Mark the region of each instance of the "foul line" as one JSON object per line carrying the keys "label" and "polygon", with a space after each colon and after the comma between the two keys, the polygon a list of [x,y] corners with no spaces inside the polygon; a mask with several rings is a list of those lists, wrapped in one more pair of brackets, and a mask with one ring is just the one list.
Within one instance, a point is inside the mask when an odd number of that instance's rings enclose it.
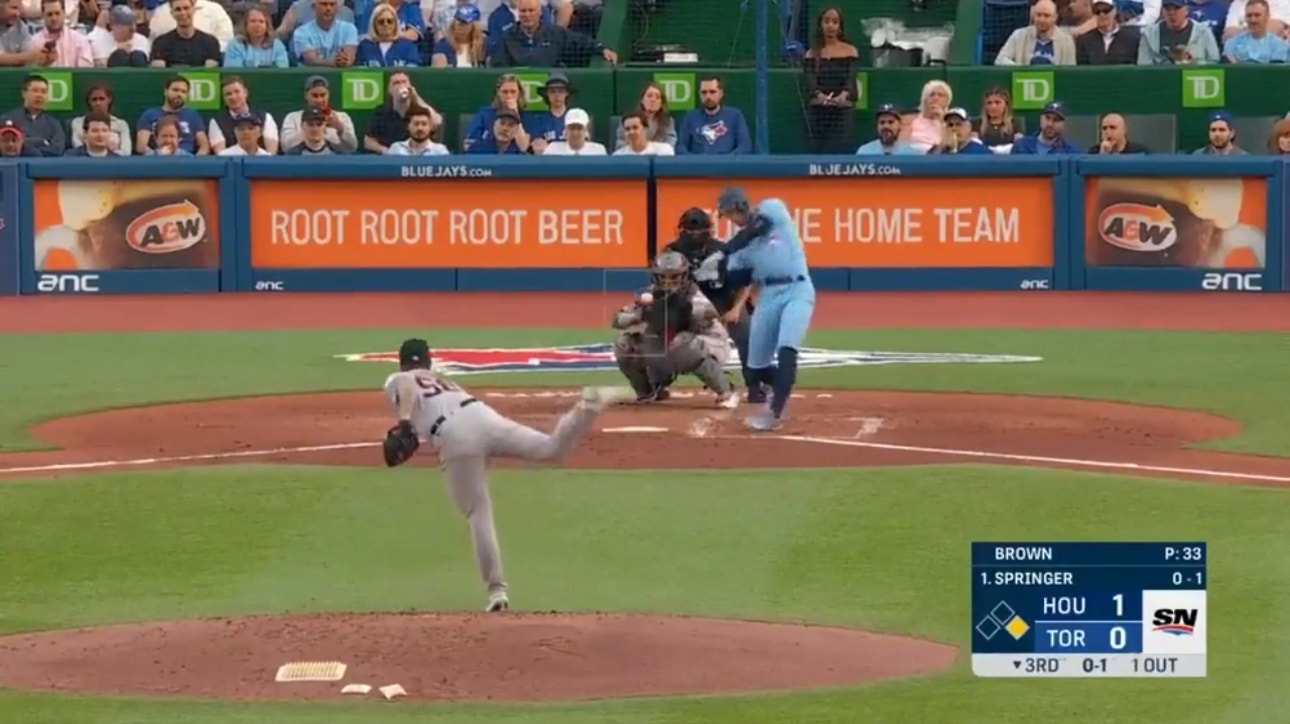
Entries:
{"label": "foul line", "polygon": [[[808,436],[780,435],[717,435],[714,439],[776,439],[848,447],[956,457],[964,457],[1100,469],[1147,472],[1280,483],[1290,483],[1290,477],[1206,469],[1148,465],[1128,462],[1115,462],[960,449],[927,447]],[[263,457],[288,454],[322,452],[378,447],[382,442],[357,442],[215,453],[17,467],[0,468],[0,476],[15,474],[89,470]]]}
{"label": "foul line", "polygon": [[1044,464],[1118,470],[1141,471],[1283,483],[1290,483],[1290,477],[1200,469],[1148,465],[1136,463],[1126,463],[970,450],[865,442],[818,437],[785,435],[776,437],[780,439],[831,445],[958,457],[969,457]]}
{"label": "foul line", "polygon": [[288,447],[264,450],[256,450],[148,458],[77,463],[53,464],[37,466],[0,468],[0,475],[26,473],[84,470],[177,463],[260,457],[287,454],[332,451],[381,446],[382,442],[361,442],[312,446]]}

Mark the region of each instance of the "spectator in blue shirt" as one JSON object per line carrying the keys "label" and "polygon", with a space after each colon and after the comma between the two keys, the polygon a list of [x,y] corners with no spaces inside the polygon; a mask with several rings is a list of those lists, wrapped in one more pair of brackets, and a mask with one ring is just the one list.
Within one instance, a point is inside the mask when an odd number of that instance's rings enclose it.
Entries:
{"label": "spectator in blue shirt", "polygon": [[189,80],[181,76],[174,76],[167,81],[163,105],[145,110],[140,116],[137,125],[135,148],[137,153],[146,154],[150,151],[156,151],[158,147],[154,140],[155,129],[163,118],[172,117],[177,125],[179,150],[195,155],[210,155],[210,144],[202,117],[194,110],[186,105],[190,88]]}
{"label": "spectator in blue shirt", "polygon": [[1252,63],[1265,64],[1290,62],[1290,44],[1284,39],[1269,31],[1270,10],[1266,0],[1250,0],[1246,5],[1245,15],[1247,28],[1231,39],[1224,46],[1224,58],[1231,63]]}
{"label": "spectator in blue shirt", "polygon": [[426,32],[425,18],[419,3],[413,0],[390,0],[390,6],[395,9],[399,24],[399,33],[401,37],[415,44],[421,41]]}
{"label": "spectator in blue shirt", "polygon": [[431,66],[439,68],[464,68],[483,67],[486,63],[486,42],[485,34],[479,22],[481,15],[478,7],[472,4],[458,7],[447,27],[442,29],[443,37],[436,42],[431,59]]}
{"label": "spectator in blue shirt", "polygon": [[689,111],[683,118],[679,127],[676,148],[677,155],[692,154],[751,154],[753,150],[752,137],[744,116],[737,108],[723,106],[724,88],[721,80],[716,77],[706,77],[700,83],[699,90],[701,107]]}
{"label": "spectator in blue shirt", "polygon": [[553,142],[566,140],[565,133],[565,115],[569,108],[569,102],[573,89],[567,77],[560,73],[552,73],[539,92],[548,105],[548,110],[528,112],[524,113],[522,119],[524,128],[531,138],[532,153],[541,154],[545,152],[546,146]]}
{"label": "spectator in blue shirt", "polygon": [[1067,113],[1063,103],[1053,102],[1045,106],[1040,116],[1040,130],[1034,135],[1021,137],[1014,142],[1011,151],[1011,155],[1033,155],[1080,154],[1081,150],[1069,142],[1064,136],[1064,132]]}
{"label": "spectator in blue shirt", "polygon": [[285,68],[289,66],[289,60],[285,45],[276,36],[273,30],[270,17],[262,8],[257,6],[247,9],[241,31],[227,46],[223,64],[226,68],[253,68],[272,67]]}
{"label": "spectator in blue shirt", "polygon": [[[489,57],[495,56],[500,50],[502,39],[506,32],[518,22],[518,13],[515,6],[517,0],[505,0],[489,14],[486,21],[487,53]],[[549,4],[543,3],[540,22],[544,26],[555,23],[555,16]]]}
{"label": "spectator in blue shirt", "polygon": [[516,139],[521,129],[521,119],[518,113],[508,108],[502,108],[495,113],[492,130],[488,137],[473,143],[467,148],[466,153],[474,155],[518,155],[524,153]]}
{"label": "spectator in blue shirt", "polygon": [[[504,74],[498,79],[494,101],[480,109],[476,114],[464,137],[463,151],[468,152],[478,142],[491,140],[498,115],[503,112],[514,114],[516,118],[521,118],[525,110],[525,100],[523,90],[518,77],[513,74]],[[527,152],[532,140],[522,126],[515,130],[515,142],[522,152]]]}
{"label": "spectator in blue shirt", "polygon": [[1222,0],[1187,0],[1188,13],[1193,22],[1210,28],[1217,42],[1221,42],[1225,27],[1228,10],[1228,4]]}
{"label": "spectator in blue shirt", "polygon": [[159,118],[153,127],[153,140],[155,147],[145,149],[142,153],[148,156],[193,156],[193,153],[182,145],[182,133],[179,122],[174,115],[167,115]]}
{"label": "spectator in blue shirt", "polygon": [[355,65],[367,67],[414,67],[420,65],[419,51],[413,42],[400,35],[398,13],[391,5],[381,4],[375,8],[372,14],[370,32],[358,45]]}
{"label": "spectator in blue shirt", "polygon": [[[522,67],[545,68],[568,66],[585,67],[597,56],[612,64],[618,64],[617,53],[592,37],[549,22],[543,22],[541,0],[515,0],[516,22],[502,33],[500,40],[489,54],[489,64],[495,67]],[[495,40],[490,33],[490,44]]]}
{"label": "spectator in blue shirt", "polygon": [[[296,29],[315,20],[313,0],[293,0],[281,20],[281,24],[277,30],[278,36],[286,42],[290,41]],[[353,23],[358,27],[367,27],[367,16],[358,17],[353,9],[344,4],[340,4],[337,9],[337,18]]]}
{"label": "spectator in blue shirt", "polygon": [[303,66],[351,67],[356,59],[358,40],[357,28],[354,24],[337,18],[338,0],[314,0],[315,20],[294,30],[292,42],[293,52]]}
{"label": "spectator in blue shirt", "polygon": [[879,106],[875,111],[877,126],[877,138],[860,146],[855,155],[919,155],[919,151],[907,143],[899,140],[901,128],[901,113],[898,107],[893,104],[887,103]]}

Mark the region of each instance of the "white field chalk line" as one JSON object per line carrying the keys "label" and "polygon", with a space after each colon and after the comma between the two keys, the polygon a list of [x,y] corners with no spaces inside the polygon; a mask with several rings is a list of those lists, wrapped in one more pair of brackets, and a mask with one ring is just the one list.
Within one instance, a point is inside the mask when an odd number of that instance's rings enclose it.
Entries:
{"label": "white field chalk line", "polygon": [[1272,482],[1290,483],[1290,477],[1200,469],[1148,465],[1136,463],[1126,463],[980,451],[865,442],[818,437],[785,435],[776,437],[781,439],[841,446],[887,450],[960,457],[970,457],[1023,462],[1120,470],[1130,470]]}
{"label": "white field chalk line", "polygon": [[[1290,477],[1211,470],[1029,455],[866,442],[820,437],[805,436],[748,434],[711,436],[716,439],[777,439],[849,447],[888,450],[958,457],[966,457],[1117,470],[1129,470],[1284,483],[1290,483]],[[29,473],[86,470],[272,456],[285,454],[318,452],[379,447],[381,442],[360,442],[190,455],[4,468],[0,468],[0,475]]]}
{"label": "white field chalk line", "polygon": [[284,454],[318,452],[375,447],[382,446],[382,442],[362,442],[255,450],[162,457],[75,463],[54,464],[24,467],[0,468],[0,475],[23,473],[84,470],[190,462],[270,456]]}

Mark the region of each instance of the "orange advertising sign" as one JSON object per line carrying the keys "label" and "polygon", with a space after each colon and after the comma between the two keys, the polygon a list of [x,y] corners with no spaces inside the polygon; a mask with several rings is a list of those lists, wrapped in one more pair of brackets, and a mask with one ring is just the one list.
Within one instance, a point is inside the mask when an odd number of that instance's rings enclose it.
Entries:
{"label": "orange advertising sign", "polygon": [[365,180],[264,180],[250,180],[251,262],[255,268],[640,268],[647,263],[648,219],[646,180]]}
{"label": "orange advertising sign", "polygon": [[[771,196],[782,199],[793,213],[812,267],[900,268],[1046,267],[1054,264],[1053,243],[1054,202],[1051,178],[911,178],[741,179],[730,180],[661,177],[656,180],[659,237],[669,240],[683,211],[695,206],[712,211],[719,193],[725,186],[740,186],[754,202]],[[718,238],[728,238],[736,230],[727,222],[718,222]]]}

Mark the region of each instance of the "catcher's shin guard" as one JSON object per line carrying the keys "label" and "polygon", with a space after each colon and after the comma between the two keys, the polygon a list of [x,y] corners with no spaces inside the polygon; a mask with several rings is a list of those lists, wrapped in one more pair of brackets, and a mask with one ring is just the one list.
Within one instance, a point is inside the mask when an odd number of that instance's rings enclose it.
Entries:
{"label": "catcher's shin guard", "polygon": [[701,380],[707,388],[718,394],[723,395],[731,391],[733,387],[728,375],[726,374],[722,362],[711,356],[705,356],[699,366],[692,373]]}
{"label": "catcher's shin guard", "polygon": [[655,387],[651,382],[646,367],[645,358],[631,345],[629,340],[624,337],[616,341],[614,348],[614,356],[618,368],[638,396],[651,395]]}

